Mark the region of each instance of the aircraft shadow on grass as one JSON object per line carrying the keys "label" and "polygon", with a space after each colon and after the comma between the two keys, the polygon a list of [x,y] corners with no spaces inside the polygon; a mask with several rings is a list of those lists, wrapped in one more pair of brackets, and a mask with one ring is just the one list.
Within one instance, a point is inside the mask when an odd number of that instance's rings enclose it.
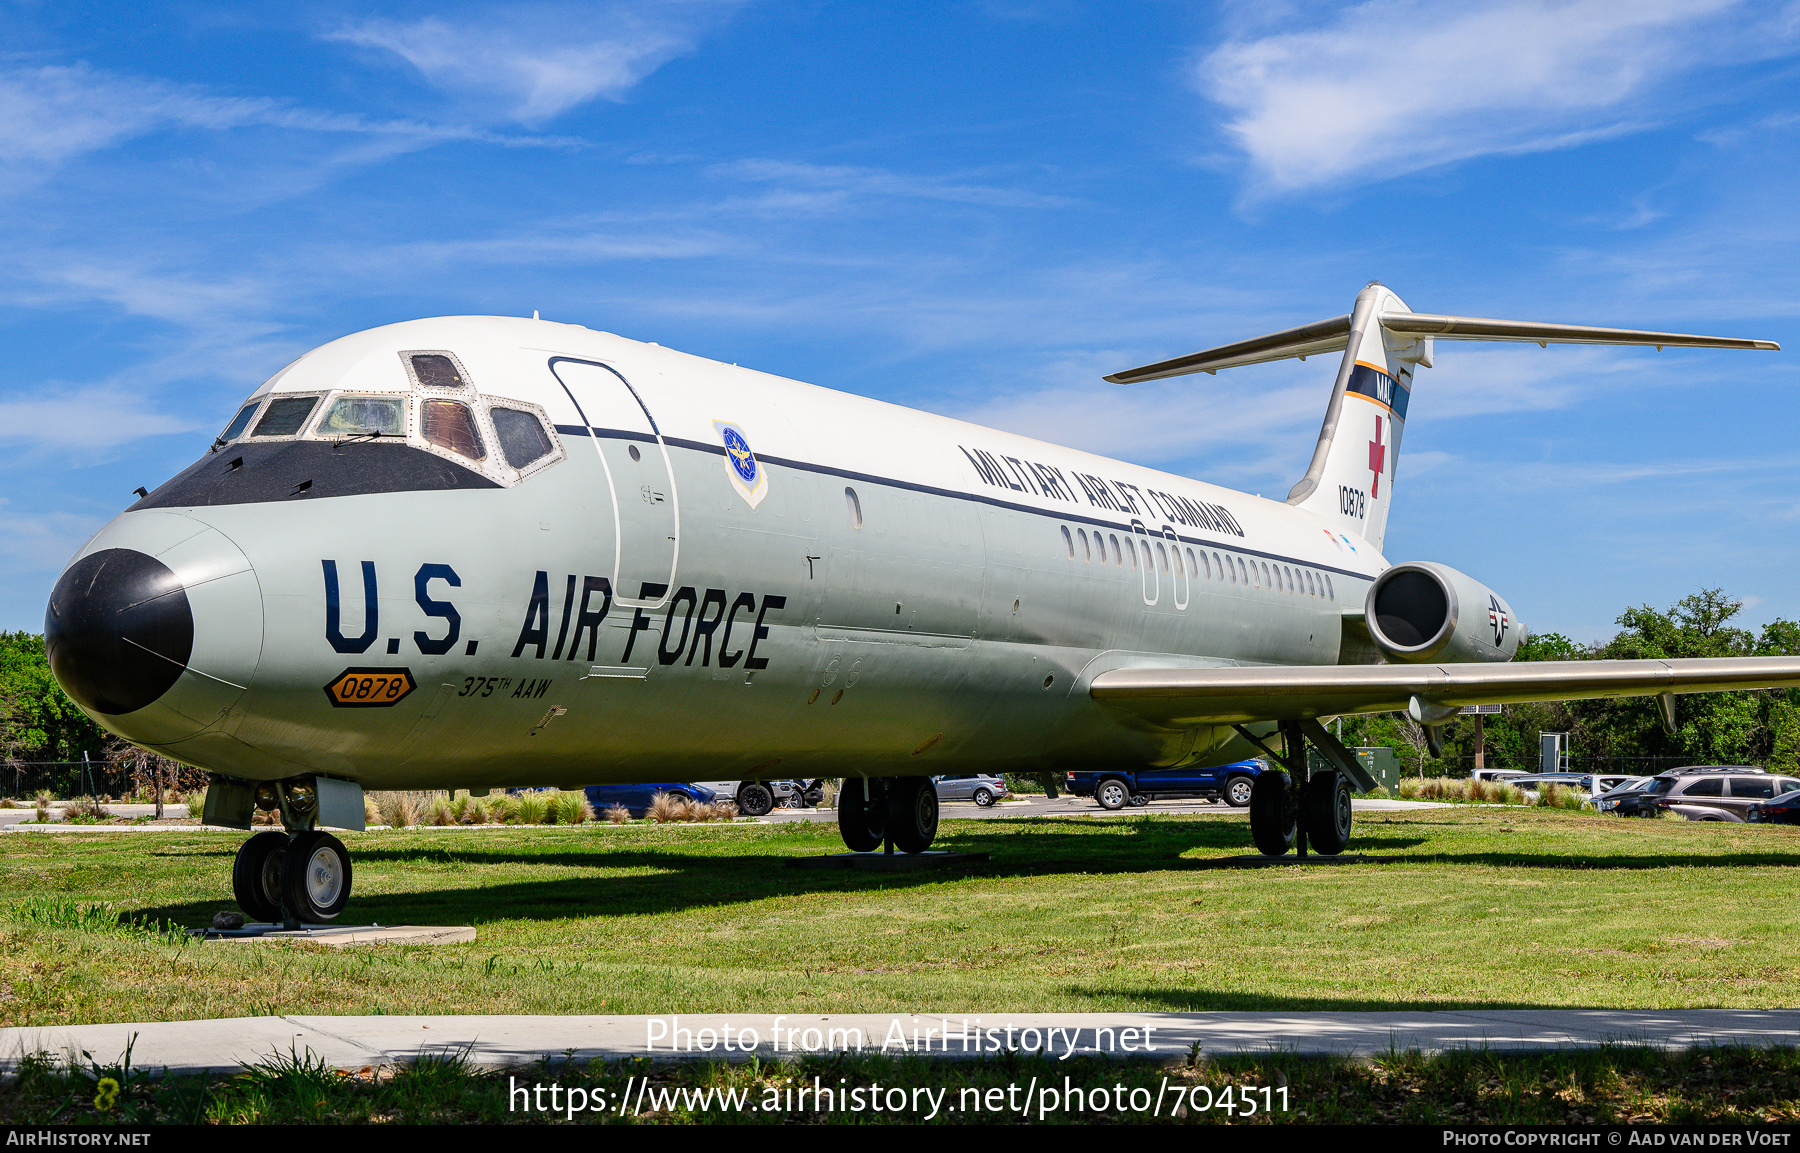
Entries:
{"label": "aircraft shadow on grass", "polygon": [[[801,870],[787,866],[790,859],[825,855],[796,845],[793,854],[698,853],[595,842],[591,851],[572,851],[563,844],[537,852],[467,840],[452,847],[353,848],[354,864],[530,868],[591,870],[594,875],[510,881],[501,884],[356,895],[343,923],[465,923],[657,914],[726,906],[772,897],[917,888],[960,879],[1019,878],[1067,875],[1119,875],[1235,869],[1256,852],[1244,824],[1132,822],[1128,836],[1095,836],[1093,822],[1074,818],[1036,818],[1019,830],[946,829],[937,846],[951,852],[988,852],[990,861],[893,873],[853,870]],[[1379,863],[1332,867],[1383,871],[1382,864],[1598,870],[1775,867],[1800,867],[1800,854],[1746,852],[1709,856],[1598,854],[1577,857],[1540,851],[1477,851],[1397,855],[1424,842],[1422,836],[1359,831],[1350,851]],[[204,926],[227,901],[176,904],[136,910],[133,915],[193,927]]]}

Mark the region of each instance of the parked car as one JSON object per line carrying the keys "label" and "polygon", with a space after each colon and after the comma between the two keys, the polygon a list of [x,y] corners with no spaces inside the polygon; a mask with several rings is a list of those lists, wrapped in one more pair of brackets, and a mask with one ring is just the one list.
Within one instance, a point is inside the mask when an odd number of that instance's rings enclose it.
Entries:
{"label": "parked car", "polygon": [[646,783],[642,784],[600,785],[586,787],[585,792],[588,803],[597,815],[614,804],[624,806],[632,818],[642,818],[658,793],[666,793],[684,797],[695,803],[712,803],[718,796],[713,790],[690,783]]}
{"label": "parked car", "polygon": [[[1745,822],[1748,809],[1781,794],[1800,789],[1800,780],[1769,774],[1758,770],[1752,773],[1734,772],[1687,773],[1679,775],[1660,775],[1654,790],[1658,807],[1695,821]],[[1661,785],[1666,778],[1667,788]]]}
{"label": "parked car", "polygon": [[940,775],[933,778],[940,802],[959,801],[972,801],[980,807],[989,807],[1009,794],[1004,779],[999,776],[981,774]]}
{"label": "parked car", "polygon": [[697,784],[734,801],[741,815],[756,817],[765,816],[776,807],[801,808],[816,806],[823,800],[823,782],[819,780],[766,780],[762,781],[710,781]]}
{"label": "parked car", "polygon": [[1071,772],[1068,776],[1069,791],[1076,796],[1092,796],[1103,809],[1118,810],[1129,804],[1145,804],[1157,798],[1194,797],[1216,801],[1221,800],[1234,807],[1248,807],[1255,779],[1267,766],[1255,759],[1210,768],[1136,772],[1123,770],[1107,770],[1096,772]]}
{"label": "parked car", "polygon": [[1644,798],[1645,791],[1656,778],[1650,777],[1627,777],[1606,791],[1595,796],[1594,803],[1599,812],[1622,816],[1649,816],[1650,812],[1638,813],[1638,802]]}
{"label": "parked car", "polygon": [[1498,769],[1482,768],[1473,770],[1471,774],[1472,779],[1483,781],[1500,782],[1509,782],[1517,778],[1532,775],[1523,770],[1511,769]]}
{"label": "parked car", "polygon": [[1800,790],[1781,793],[1769,799],[1748,806],[1743,813],[1746,822],[1759,823],[1800,824]]}
{"label": "parked car", "polygon": [[1625,774],[1552,773],[1548,774],[1530,774],[1507,779],[1502,782],[1535,794],[1544,784],[1554,784],[1586,794],[1591,799],[1595,799],[1637,778]]}

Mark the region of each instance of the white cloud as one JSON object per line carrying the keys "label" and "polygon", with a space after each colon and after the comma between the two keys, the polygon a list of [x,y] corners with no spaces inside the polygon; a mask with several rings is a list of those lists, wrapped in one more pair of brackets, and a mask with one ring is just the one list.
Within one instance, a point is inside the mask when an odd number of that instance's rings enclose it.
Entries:
{"label": "white cloud", "polygon": [[1633,129],[1654,115],[1645,99],[1679,76],[1700,68],[1792,52],[1796,38],[1791,16],[1737,0],[1647,0],[1625,5],[1612,0],[1492,0],[1474,5],[1436,0],[1372,0],[1343,12],[1327,26],[1228,41],[1201,60],[1195,73],[1200,90],[1230,112],[1224,128],[1248,157],[1257,190],[1272,193],[1382,178],[1481,155],[1554,149]]}
{"label": "white cloud", "polygon": [[200,87],[105,71],[83,64],[0,69],[0,182],[17,185],[79,156],[108,149],[155,132],[183,129],[224,130],[252,127],[382,137],[385,143],[367,159],[379,159],[396,148],[414,148],[451,140],[476,140],[507,145],[564,146],[576,143],[562,138],[501,136],[480,129],[407,120],[376,120],[300,107],[271,99],[222,96]]}
{"label": "white cloud", "polygon": [[666,61],[692,50],[701,28],[736,7],[735,0],[652,1],[594,6],[529,5],[510,8],[487,19],[452,21],[433,16],[409,22],[369,18],[327,35],[329,39],[393,53],[413,65],[433,86],[487,104],[501,102],[505,117],[533,126],[595,98],[618,100]]}
{"label": "white cloud", "polygon": [[67,393],[0,400],[0,443],[23,443],[39,446],[89,450],[107,448],[151,436],[194,431],[201,426],[193,420],[156,411],[144,396],[115,387],[90,387]]}
{"label": "white cloud", "polygon": [[1067,198],[987,185],[852,166],[826,166],[770,160],[752,159],[717,165],[709,171],[714,176],[777,186],[776,205],[788,208],[828,208],[874,197],[929,200],[1002,208],[1064,208],[1074,203]]}

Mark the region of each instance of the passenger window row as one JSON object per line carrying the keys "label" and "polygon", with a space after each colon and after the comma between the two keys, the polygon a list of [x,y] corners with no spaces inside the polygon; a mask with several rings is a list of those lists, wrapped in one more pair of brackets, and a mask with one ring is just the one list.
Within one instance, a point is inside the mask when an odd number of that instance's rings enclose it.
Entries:
{"label": "passenger window row", "polygon": [[1177,568],[1185,562],[1188,578],[1335,601],[1335,589],[1329,574],[1278,564],[1176,544],[1165,544],[1165,540],[1126,532],[1123,545],[1119,533],[1071,529],[1066,524],[1060,528],[1068,560],[1138,570],[1141,565],[1167,575],[1172,562]]}

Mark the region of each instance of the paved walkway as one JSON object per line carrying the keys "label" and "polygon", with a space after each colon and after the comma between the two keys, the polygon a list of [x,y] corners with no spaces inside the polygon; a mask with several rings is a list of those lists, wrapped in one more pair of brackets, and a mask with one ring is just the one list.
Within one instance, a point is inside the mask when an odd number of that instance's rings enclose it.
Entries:
{"label": "paved walkway", "polygon": [[1194,1048],[1211,1055],[1282,1052],[1372,1056],[1393,1048],[1432,1051],[1459,1048],[1529,1050],[1629,1043],[1668,1048],[1729,1044],[1800,1045],[1800,1009],[1631,1011],[1556,1009],[1550,1010],[1270,1013],[989,1014],[982,1016],[696,1014],[691,1016],[270,1016],[194,1021],[0,1029],[0,1070],[13,1070],[21,1056],[40,1052],[81,1061],[117,1062],[129,1044],[133,1067],[181,1072],[230,1071],[276,1056],[311,1055],[341,1069],[404,1062],[424,1054],[463,1052],[480,1067],[504,1067],[563,1057],[691,1057],[709,1059],[779,1058],[845,1049],[966,1059],[1008,1048],[1042,1051],[1055,1057],[1097,1055],[1168,1060],[1185,1058]]}

